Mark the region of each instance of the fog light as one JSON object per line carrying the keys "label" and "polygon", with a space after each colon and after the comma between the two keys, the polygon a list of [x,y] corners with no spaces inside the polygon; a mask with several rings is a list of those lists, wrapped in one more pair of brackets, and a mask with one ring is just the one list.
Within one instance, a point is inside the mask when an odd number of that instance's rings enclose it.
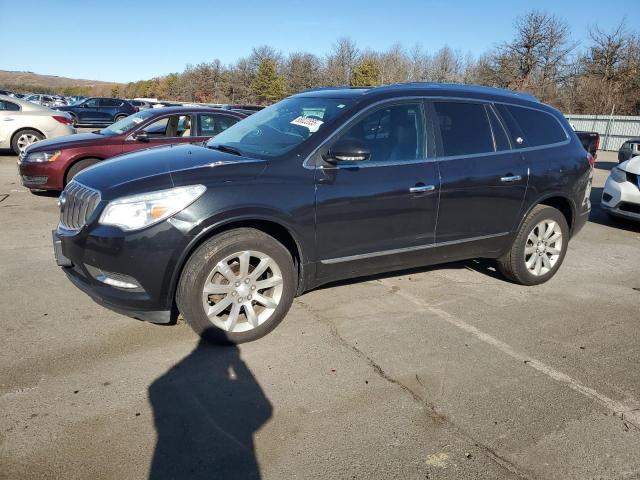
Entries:
{"label": "fog light", "polygon": [[115,287],[127,289],[134,289],[139,288],[139,285],[133,283],[115,279],[107,276],[103,274],[98,276],[96,279],[104,283]]}
{"label": "fog light", "polygon": [[97,280],[103,283],[117,288],[131,290],[143,291],[143,290],[139,283],[131,276],[119,273],[104,271],[96,267],[89,265],[85,265],[89,273]]}

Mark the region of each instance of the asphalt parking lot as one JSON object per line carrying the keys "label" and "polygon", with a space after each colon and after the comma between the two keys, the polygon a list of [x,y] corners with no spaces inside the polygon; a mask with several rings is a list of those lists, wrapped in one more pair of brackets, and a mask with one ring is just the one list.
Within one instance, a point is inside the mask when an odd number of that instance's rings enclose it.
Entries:
{"label": "asphalt parking lot", "polygon": [[227,348],[202,345],[187,325],[157,326],[132,320],[99,307],[68,282],[53,260],[49,231],[57,225],[56,196],[34,195],[20,185],[16,172],[16,157],[5,153],[0,158],[0,428],[0,478],[107,478],[112,479],[163,478],[497,478],[640,478],[640,224],[609,219],[598,207],[602,186],[616,154],[601,152],[595,173],[591,221],[571,244],[564,265],[551,281],[539,287],[524,287],[505,282],[487,262],[463,262],[329,286],[300,296],[279,329],[258,342]]}

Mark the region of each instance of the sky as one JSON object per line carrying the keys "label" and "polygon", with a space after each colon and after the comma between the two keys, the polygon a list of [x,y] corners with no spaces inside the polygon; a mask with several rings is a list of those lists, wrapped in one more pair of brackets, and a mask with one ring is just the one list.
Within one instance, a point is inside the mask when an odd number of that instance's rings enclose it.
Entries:
{"label": "sky", "polygon": [[249,54],[253,47],[267,44],[285,54],[296,51],[306,51],[319,55],[327,54],[338,37],[351,37],[361,49],[383,50],[398,42],[408,48],[417,44],[432,53],[446,44],[464,54],[478,55],[513,37],[513,24],[516,17],[534,8],[554,14],[568,21],[575,41],[586,44],[588,29],[595,24],[604,29],[613,29],[625,16],[628,28],[634,29],[638,0],[577,1],[545,0],[530,2],[516,0],[442,1],[414,0],[236,0],[232,1],[168,0],[0,0],[0,70],[17,70],[76,78],[121,82],[140,80],[182,71],[186,65],[212,61],[217,58],[227,65]]}

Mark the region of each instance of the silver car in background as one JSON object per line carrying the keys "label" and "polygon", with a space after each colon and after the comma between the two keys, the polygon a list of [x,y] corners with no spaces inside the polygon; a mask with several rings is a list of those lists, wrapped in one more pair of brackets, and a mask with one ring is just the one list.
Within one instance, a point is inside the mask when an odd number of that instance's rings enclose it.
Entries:
{"label": "silver car in background", "polygon": [[26,147],[40,140],[47,138],[53,138],[76,133],[72,125],[72,118],[68,113],[52,110],[46,107],[23,100],[8,96],[0,95],[0,149],[12,149],[16,154],[20,154]]}

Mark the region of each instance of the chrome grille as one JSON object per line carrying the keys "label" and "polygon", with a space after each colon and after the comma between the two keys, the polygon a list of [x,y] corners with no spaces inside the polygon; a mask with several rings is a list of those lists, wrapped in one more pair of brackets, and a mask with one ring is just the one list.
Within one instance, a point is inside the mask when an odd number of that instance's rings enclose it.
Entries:
{"label": "chrome grille", "polygon": [[100,200],[100,193],[75,181],[71,181],[67,186],[62,193],[59,200],[60,214],[60,226],[65,229],[72,230],[79,230],[85,225],[88,217],[92,214]]}

